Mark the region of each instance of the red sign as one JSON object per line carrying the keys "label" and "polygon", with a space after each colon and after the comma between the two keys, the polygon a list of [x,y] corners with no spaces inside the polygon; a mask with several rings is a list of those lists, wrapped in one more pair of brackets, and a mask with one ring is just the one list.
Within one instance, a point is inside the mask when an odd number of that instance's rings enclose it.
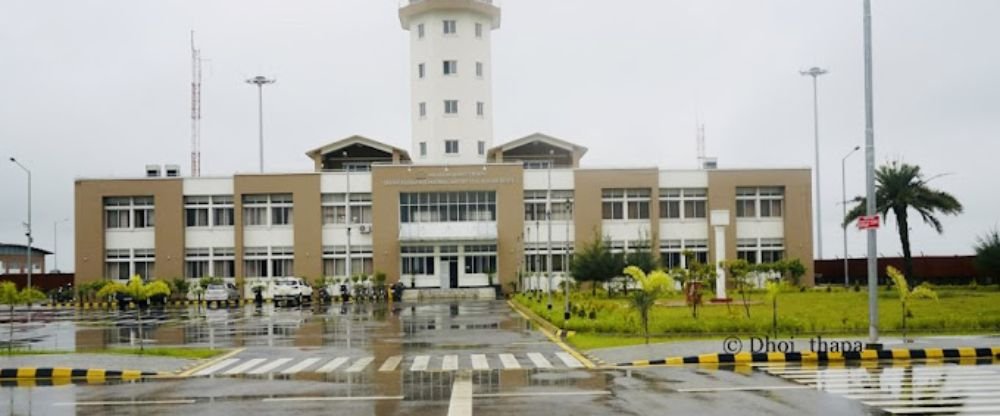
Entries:
{"label": "red sign", "polygon": [[878,229],[880,228],[880,217],[877,215],[873,216],[862,216],[858,219],[857,226],[859,230]]}

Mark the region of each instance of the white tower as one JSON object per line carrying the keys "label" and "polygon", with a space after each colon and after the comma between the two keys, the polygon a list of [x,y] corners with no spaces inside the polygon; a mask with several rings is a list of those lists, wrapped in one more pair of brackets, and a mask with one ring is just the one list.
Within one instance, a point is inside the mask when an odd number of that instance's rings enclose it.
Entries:
{"label": "white tower", "polygon": [[491,31],[500,27],[500,8],[493,4],[495,0],[402,0],[407,2],[398,10],[402,28],[410,32],[411,58],[412,157],[415,163],[428,164],[468,164],[484,163],[493,139],[491,68]]}

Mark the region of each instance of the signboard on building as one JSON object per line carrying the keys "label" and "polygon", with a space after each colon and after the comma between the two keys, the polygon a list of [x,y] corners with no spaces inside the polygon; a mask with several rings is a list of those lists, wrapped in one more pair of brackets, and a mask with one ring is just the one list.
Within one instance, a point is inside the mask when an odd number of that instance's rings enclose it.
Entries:
{"label": "signboard on building", "polygon": [[857,225],[859,230],[880,229],[880,218],[877,214],[873,216],[861,216],[858,220]]}

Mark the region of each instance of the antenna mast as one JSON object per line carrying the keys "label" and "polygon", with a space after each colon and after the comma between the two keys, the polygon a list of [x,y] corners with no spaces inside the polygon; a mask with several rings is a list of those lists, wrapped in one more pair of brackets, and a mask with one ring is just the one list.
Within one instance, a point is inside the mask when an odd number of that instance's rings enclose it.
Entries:
{"label": "antenna mast", "polygon": [[191,98],[191,177],[200,177],[201,167],[200,136],[201,106],[201,83],[202,79],[201,66],[202,61],[199,49],[195,48],[194,32],[192,29],[191,35],[192,71]]}
{"label": "antenna mast", "polygon": [[698,169],[703,169],[706,159],[706,147],[705,128],[704,124],[697,120],[696,123],[697,156]]}

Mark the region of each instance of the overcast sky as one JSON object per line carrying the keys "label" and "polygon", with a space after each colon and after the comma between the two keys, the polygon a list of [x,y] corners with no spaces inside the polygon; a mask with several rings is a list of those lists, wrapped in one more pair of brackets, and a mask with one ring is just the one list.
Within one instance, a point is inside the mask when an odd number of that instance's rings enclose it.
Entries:
{"label": "overcast sky", "polygon": [[[59,242],[61,268],[72,269],[72,210],[74,177],[140,176],[146,163],[176,163],[189,171],[190,103],[189,31],[194,29],[205,58],[203,97],[203,174],[225,175],[256,170],[256,91],[242,80],[258,74],[277,77],[279,82],[265,90],[267,170],[304,172],[312,167],[304,151],[356,133],[409,149],[408,37],[397,21],[398,0],[176,0],[168,1],[4,0],[0,2],[0,214],[0,241],[23,243],[25,175],[5,159],[15,156],[34,171],[34,221],[37,246],[53,248],[53,222],[65,218]],[[718,156],[721,167],[813,166],[812,87],[797,71],[817,64],[831,71],[820,79],[821,165],[826,257],[841,256],[840,209],[840,158],[864,140],[862,0],[504,0],[502,26],[493,36],[495,145],[539,131],[589,147],[583,166],[626,166],[695,167],[695,121],[698,116],[706,123],[709,155]],[[963,216],[942,219],[946,232],[940,237],[923,224],[912,224],[914,254],[970,254],[976,237],[1000,221],[997,155],[1000,150],[1000,0],[874,0],[876,146],[879,163],[898,158],[919,165],[930,175],[946,174],[931,183],[954,194],[966,207]],[[848,160],[847,186],[850,196],[863,192],[863,156],[859,153]],[[880,232],[879,251],[889,256],[900,252],[894,225]],[[864,253],[863,234],[850,231],[851,255]]]}

